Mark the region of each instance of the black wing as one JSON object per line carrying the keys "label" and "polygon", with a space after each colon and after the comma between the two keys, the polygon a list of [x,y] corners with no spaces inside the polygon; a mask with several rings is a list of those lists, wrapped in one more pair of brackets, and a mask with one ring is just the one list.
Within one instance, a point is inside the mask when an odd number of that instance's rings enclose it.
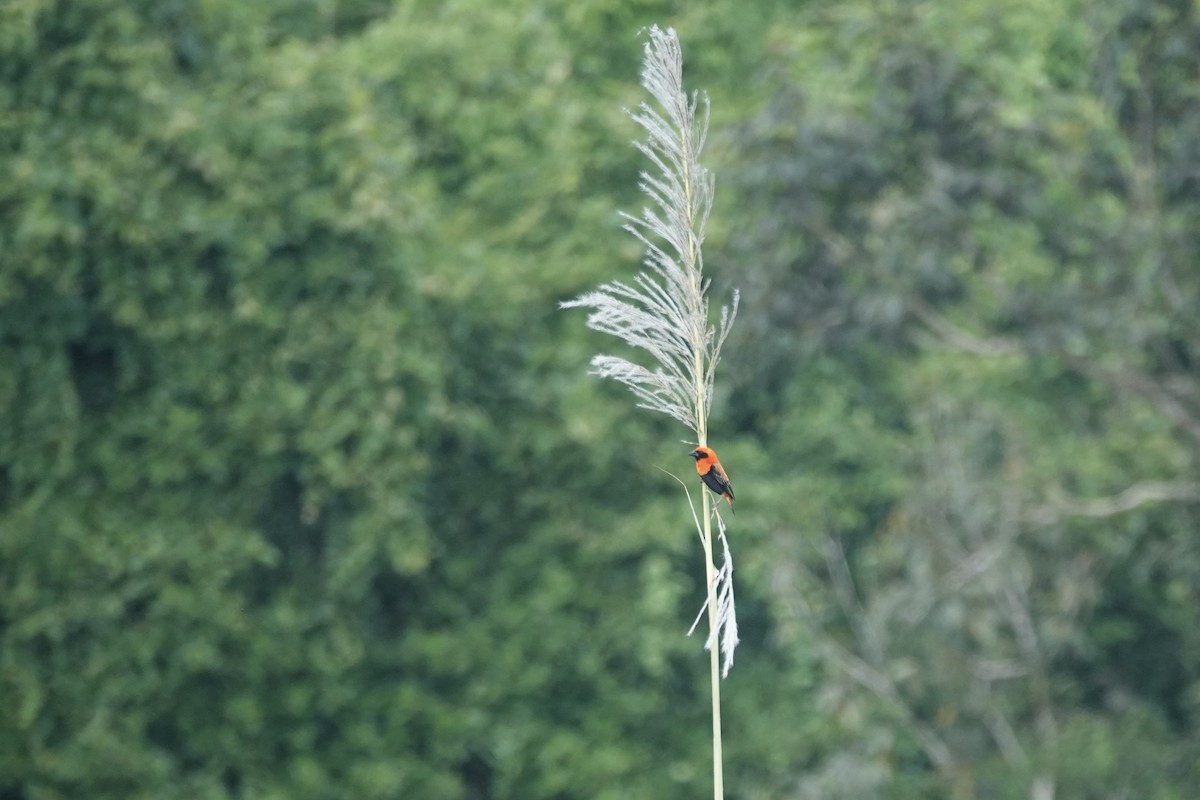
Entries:
{"label": "black wing", "polygon": [[734,499],[733,491],[730,484],[718,471],[714,466],[709,469],[705,474],[701,476],[704,483],[714,492],[719,495],[729,494],[730,499]]}

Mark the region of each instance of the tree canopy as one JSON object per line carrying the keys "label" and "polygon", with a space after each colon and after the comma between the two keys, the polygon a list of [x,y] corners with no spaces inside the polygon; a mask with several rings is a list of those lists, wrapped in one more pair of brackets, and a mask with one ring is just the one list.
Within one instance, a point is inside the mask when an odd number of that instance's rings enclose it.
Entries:
{"label": "tree canopy", "polygon": [[703,638],[684,636],[706,593],[685,497],[658,467],[689,475],[682,427],[635,411],[629,394],[586,374],[590,355],[608,345],[557,303],[637,268],[616,211],[638,212],[636,128],[621,111],[638,103],[639,29],[654,22],[679,28],[688,84],[707,89],[714,109],[708,156],[718,184],[705,259],[718,296],[741,289],[741,312],[723,353],[709,433],[738,489],[735,541],[742,649],[725,685],[726,785],[730,798],[1189,798],[1200,783],[1200,379],[1200,8],[1168,0],[950,2],[730,3],[345,0],[341,2],[11,0],[0,7],[0,709],[0,800],[171,798],[607,798],[703,796],[709,777]]}

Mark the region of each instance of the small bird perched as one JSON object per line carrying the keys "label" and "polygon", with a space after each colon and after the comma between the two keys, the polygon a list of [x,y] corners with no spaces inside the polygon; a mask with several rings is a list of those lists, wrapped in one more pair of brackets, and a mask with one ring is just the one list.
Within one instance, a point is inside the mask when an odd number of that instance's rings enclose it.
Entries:
{"label": "small bird perched", "polygon": [[736,514],[734,507],[734,495],[730,481],[716,454],[712,449],[705,447],[698,447],[689,454],[695,459],[697,472],[704,483],[715,493],[725,498],[729,503],[732,512]]}

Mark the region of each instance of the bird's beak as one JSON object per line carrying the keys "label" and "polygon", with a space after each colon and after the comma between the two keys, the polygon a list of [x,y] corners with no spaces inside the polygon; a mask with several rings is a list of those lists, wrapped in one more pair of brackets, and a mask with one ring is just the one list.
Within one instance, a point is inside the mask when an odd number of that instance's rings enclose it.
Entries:
{"label": "bird's beak", "polygon": [[702,455],[699,450],[695,450],[688,454],[691,458],[698,460]]}

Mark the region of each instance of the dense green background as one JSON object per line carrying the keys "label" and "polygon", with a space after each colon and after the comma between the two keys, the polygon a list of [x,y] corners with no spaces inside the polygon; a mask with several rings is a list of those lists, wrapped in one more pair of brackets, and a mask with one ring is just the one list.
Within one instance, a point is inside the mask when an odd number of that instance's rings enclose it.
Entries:
{"label": "dense green background", "polygon": [[708,159],[719,181],[707,258],[717,300],[740,286],[743,308],[722,364],[711,431],[739,492],[734,542],[743,643],[725,689],[728,798],[1196,798],[1200,772],[1200,6],[1193,0],[845,0],[833,3],[319,0],[5,0],[0,3],[0,800],[179,798],[413,798],[550,800],[703,797],[709,789],[707,659],[684,633],[702,598],[700,553],[677,485],[655,468],[689,469],[681,426],[632,411],[632,397],[585,374],[591,353],[613,347],[555,304],[605,280],[632,274],[640,254],[614,212],[637,208],[635,128],[620,110],[638,102],[639,28],[655,22],[680,29],[689,84],[709,90],[714,112]]}

